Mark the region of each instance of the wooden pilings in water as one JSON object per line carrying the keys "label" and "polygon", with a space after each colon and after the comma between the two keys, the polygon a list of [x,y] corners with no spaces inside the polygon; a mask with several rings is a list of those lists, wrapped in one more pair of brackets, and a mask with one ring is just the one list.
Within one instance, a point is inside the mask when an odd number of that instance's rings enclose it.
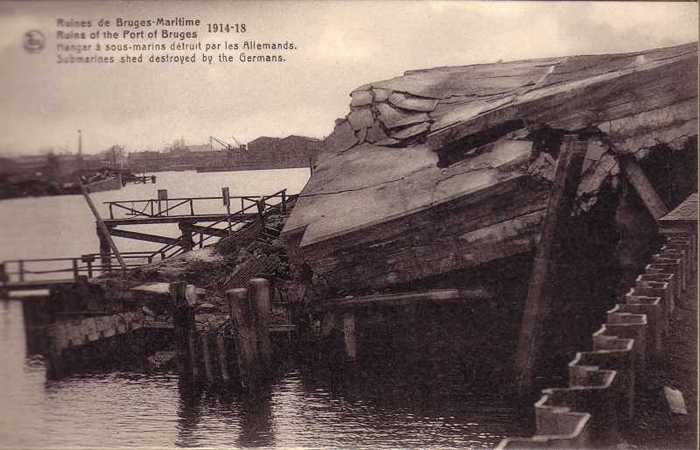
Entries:
{"label": "wooden pilings in water", "polygon": [[196,327],[193,302],[187,302],[187,287],[185,283],[174,283],[170,285],[170,292],[173,299],[174,319],[178,366],[183,382],[194,384],[205,384],[212,387],[237,383],[243,390],[254,391],[268,378],[272,368],[272,346],[270,336],[270,317],[271,305],[269,280],[257,278],[249,281],[248,288],[233,289],[227,292],[227,297],[233,329],[230,335],[208,330],[198,331]]}
{"label": "wooden pilings in water", "polygon": [[176,282],[169,285],[170,294],[173,302],[173,320],[175,335],[176,356],[178,371],[181,375],[191,373],[191,362],[189,346],[189,337],[194,331],[195,326],[194,321],[194,310],[188,303],[186,297],[186,288],[187,286],[185,282]]}
{"label": "wooden pilings in water", "polygon": [[257,340],[261,366],[264,372],[270,372],[272,365],[272,347],[269,330],[270,326],[271,301],[270,294],[270,284],[268,280],[261,278],[254,278],[249,281],[249,302],[253,304],[255,309],[255,332]]}
{"label": "wooden pilings in water", "polygon": [[269,334],[270,318],[270,292],[269,281],[261,278],[257,278],[249,280],[249,288],[243,288],[233,289],[227,292],[231,315],[235,330],[239,379],[241,388],[251,390],[255,388],[259,380],[267,378],[272,367],[272,347]]}

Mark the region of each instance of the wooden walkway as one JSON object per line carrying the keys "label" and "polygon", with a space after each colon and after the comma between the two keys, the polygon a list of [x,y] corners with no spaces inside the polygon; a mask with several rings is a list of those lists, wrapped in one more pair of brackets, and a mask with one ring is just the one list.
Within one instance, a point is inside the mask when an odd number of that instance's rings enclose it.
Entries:
{"label": "wooden walkway", "polygon": [[[222,195],[214,197],[202,197],[168,198],[166,190],[160,190],[158,198],[105,202],[109,211],[109,217],[103,220],[110,236],[119,237],[163,244],[164,246],[152,252],[152,257],[168,258],[190,250],[197,246],[202,247],[216,239],[225,237],[256,221],[264,222],[266,216],[272,213],[287,214],[296,200],[297,195],[288,195],[285,189],[269,195],[245,196],[229,196],[227,188],[222,188]],[[128,230],[123,228],[134,225],[150,225],[168,223],[177,224],[182,234],[178,238],[139,231]],[[100,254],[104,256],[103,263],[107,264],[110,251],[109,239],[99,228],[97,232],[100,243]]]}
{"label": "wooden walkway", "polygon": [[[298,196],[286,194],[286,189],[266,196],[228,196],[228,190],[223,188],[221,197],[194,197],[190,198],[131,200],[105,203],[109,206],[109,218],[104,220],[108,233],[113,236],[164,244],[156,250],[137,252],[119,252],[127,269],[141,266],[186,252],[197,246],[202,247],[218,239],[236,235],[243,239],[254,239],[258,234],[266,232],[265,221],[270,214],[288,214]],[[97,231],[100,242],[100,252],[71,257],[8,260],[0,263],[0,293],[8,294],[14,291],[45,289],[74,284],[82,277],[92,278],[98,274],[113,271],[117,255],[113,253],[107,239],[98,226]],[[123,229],[116,226],[158,224],[177,223],[182,233],[179,238]],[[199,212],[198,203],[218,201],[223,212]],[[240,209],[232,211],[231,205],[240,205]]]}
{"label": "wooden walkway", "polygon": [[[104,265],[99,261],[100,255],[94,253],[73,257],[24,259],[0,261],[0,297],[3,292],[8,294],[14,291],[28,291],[42,289],[48,289],[75,284],[82,277],[90,278],[104,272],[111,270],[112,264]],[[153,259],[150,253],[138,252],[124,252],[121,256],[126,262],[126,268],[134,268],[150,263]],[[113,261],[114,255],[110,254],[109,258]]]}

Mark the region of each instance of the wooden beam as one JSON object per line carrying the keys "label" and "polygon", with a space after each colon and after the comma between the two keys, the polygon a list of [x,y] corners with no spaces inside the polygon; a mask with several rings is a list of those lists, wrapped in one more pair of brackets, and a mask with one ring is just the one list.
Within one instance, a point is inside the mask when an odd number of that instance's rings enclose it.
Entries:
{"label": "wooden beam", "polygon": [[401,306],[421,302],[432,302],[437,303],[441,302],[452,303],[476,300],[486,300],[491,299],[495,296],[483,288],[477,288],[473,289],[441,289],[419,292],[412,292],[392,294],[382,294],[357,297],[332,299],[324,301],[315,307],[320,311],[342,309],[348,309],[375,305],[392,306]]}
{"label": "wooden beam", "polygon": [[515,362],[518,390],[522,395],[531,389],[534,368],[539,351],[543,323],[547,316],[551,301],[551,285],[556,272],[555,268],[561,232],[571,212],[579,180],[584,157],[587,150],[587,141],[580,140],[577,136],[567,135],[562,143],[555,172],[554,183],[551,190],[544,222],[529,284],[527,297],[521,323],[521,328]]}
{"label": "wooden beam", "polygon": [[124,230],[114,228],[110,230],[111,236],[121,237],[145,241],[165,244],[172,245],[180,245],[180,239],[144,233]]}
{"label": "wooden beam", "polygon": [[[147,217],[139,216],[127,218],[113,219],[105,219],[104,222],[108,226],[151,224],[176,223],[185,220],[195,223],[200,222],[215,222],[227,220],[229,216],[227,213],[221,213],[219,214],[176,215],[167,216]],[[239,222],[251,222],[258,217],[257,209],[255,213],[233,213],[230,217],[232,221]]]}
{"label": "wooden beam", "polygon": [[191,225],[191,229],[194,234],[198,233],[215,236],[222,237],[226,237],[231,233],[225,229],[216,228],[197,225]]}
{"label": "wooden beam", "polygon": [[654,219],[658,219],[666,215],[669,211],[667,207],[661,198],[655,190],[653,186],[644,173],[642,168],[637,162],[633,155],[620,158],[620,164],[623,172],[628,180],[633,186],[647,209]]}

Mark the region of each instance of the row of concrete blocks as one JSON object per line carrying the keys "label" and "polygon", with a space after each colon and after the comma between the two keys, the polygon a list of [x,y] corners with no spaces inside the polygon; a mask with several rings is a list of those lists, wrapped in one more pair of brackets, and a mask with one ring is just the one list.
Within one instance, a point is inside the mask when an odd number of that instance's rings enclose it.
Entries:
{"label": "row of concrete blocks", "polygon": [[508,438],[501,441],[498,449],[533,449],[594,448],[614,445],[620,441],[618,425],[631,423],[634,417],[635,386],[644,383],[644,373],[647,366],[659,358],[663,351],[665,337],[676,302],[680,300],[695,273],[696,245],[694,236],[675,234],[667,236],[664,244],[637,278],[635,284],[624,297],[623,301],[607,312],[606,322],[593,336],[593,351],[578,352],[569,365],[569,386],[565,388],[549,388],[542,391],[542,397],[535,403],[536,423],[535,436],[528,438]]}
{"label": "row of concrete blocks", "polygon": [[52,351],[59,354],[65,349],[84,345],[102,339],[124,334],[143,327],[144,323],[143,313],[139,311],[111,315],[77,319],[55,323],[48,327],[47,332],[49,340],[49,346]]}

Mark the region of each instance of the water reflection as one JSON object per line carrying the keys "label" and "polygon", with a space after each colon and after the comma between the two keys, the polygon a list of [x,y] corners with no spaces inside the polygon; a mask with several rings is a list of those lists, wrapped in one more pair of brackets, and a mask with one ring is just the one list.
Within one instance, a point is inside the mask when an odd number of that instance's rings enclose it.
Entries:
{"label": "water reflection", "polygon": [[[418,314],[422,322],[390,320],[392,328],[359,329],[364,347],[359,361],[351,365],[342,361],[342,352],[335,352],[335,359],[315,358],[290,363],[276,374],[267,390],[251,395],[243,395],[232,390],[214,392],[186,389],[174,373],[147,374],[135,371],[82,374],[47,383],[42,358],[31,357],[19,302],[7,302],[0,309],[0,350],[4,356],[0,371],[7,388],[0,391],[0,402],[11,407],[0,410],[0,445],[7,447],[101,446],[108,447],[176,446],[181,447],[211,446],[230,447],[453,447],[492,448],[504,435],[527,434],[529,421],[501,390],[498,378],[473,361],[498,358],[479,353],[479,349],[465,347],[459,336],[469,339],[470,333],[458,333],[464,321],[449,322],[444,316],[463,317],[457,311],[439,310],[432,315]],[[529,414],[533,409],[529,406],[522,411]]]}
{"label": "water reflection", "polygon": [[177,439],[174,444],[179,447],[189,447],[197,445],[197,437],[194,431],[199,428],[199,424],[201,420],[202,411],[201,400],[201,393],[199,392],[181,388],[180,393],[180,398],[178,407],[177,434]]}
{"label": "water reflection", "polygon": [[238,441],[238,445],[244,447],[251,447],[273,446],[275,441],[274,439],[271,400],[271,392],[263,392],[253,396],[245,396],[240,404],[241,418],[240,426],[241,428]]}

